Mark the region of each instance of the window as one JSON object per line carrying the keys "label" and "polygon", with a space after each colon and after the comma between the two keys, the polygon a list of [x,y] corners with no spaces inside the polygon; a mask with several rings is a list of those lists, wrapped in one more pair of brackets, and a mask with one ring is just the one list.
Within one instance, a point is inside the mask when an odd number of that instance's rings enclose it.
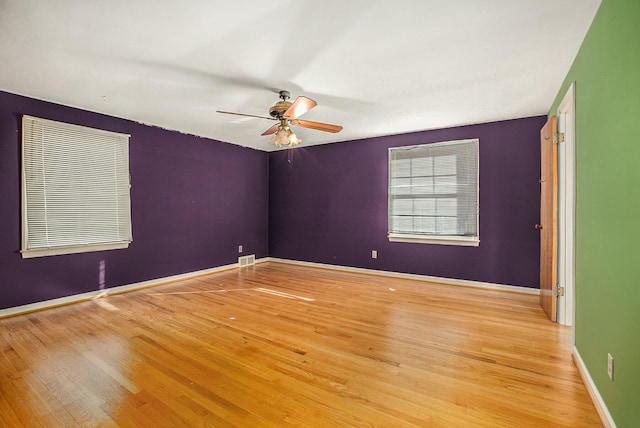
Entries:
{"label": "window", "polygon": [[389,195],[388,206],[389,232],[388,236],[390,241],[432,243],[479,246],[478,225],[478,153],[479,139],[469,139],[404,147],[389,148]]}
{"label": "window", "polygon": [[37,118],[24,115],[22,122],[22,254],[24,258],[122,248],[126,248],[132,240],[130,209],[129,161],[128,156],[129,135],[115,133]]}

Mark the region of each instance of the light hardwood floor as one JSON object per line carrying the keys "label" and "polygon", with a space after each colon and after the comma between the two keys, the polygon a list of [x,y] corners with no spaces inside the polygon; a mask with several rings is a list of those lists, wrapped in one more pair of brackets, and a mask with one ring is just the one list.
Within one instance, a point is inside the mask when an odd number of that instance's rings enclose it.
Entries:
{"label": "light hardwood floor", "polygon": [[446,285],[274,263],[252,266],[129,293],[0,320],[0,427],[104,426],[143,427],[209,426],[214,427],[360,427],[571,427],[602,426],[571,358],[570,329],[549,323],[538,304],[538,296]]}

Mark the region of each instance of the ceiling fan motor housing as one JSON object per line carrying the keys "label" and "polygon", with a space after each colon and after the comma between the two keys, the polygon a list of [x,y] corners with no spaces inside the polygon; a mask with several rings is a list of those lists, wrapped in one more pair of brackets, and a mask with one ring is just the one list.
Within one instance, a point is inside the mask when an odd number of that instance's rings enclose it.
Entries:
{"label": "ceiling fan motor housing", "polygon": [[288,109],[291,105],[292,103],[288,101],[282,100],[283,101],[278,101],[274,106],[270,107],[269,112],[270,116],[280,119]]}

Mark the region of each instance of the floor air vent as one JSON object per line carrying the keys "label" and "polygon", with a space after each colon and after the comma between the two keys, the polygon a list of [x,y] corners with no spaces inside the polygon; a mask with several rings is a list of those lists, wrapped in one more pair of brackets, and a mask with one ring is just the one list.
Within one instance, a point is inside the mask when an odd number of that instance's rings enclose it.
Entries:
{"label": "floor air vent", "polygon": [[239,257],[238,260],[239,267],[243,267],[253,265],[255,264],[255,255],[251,254],[253,255],[243,256]]}

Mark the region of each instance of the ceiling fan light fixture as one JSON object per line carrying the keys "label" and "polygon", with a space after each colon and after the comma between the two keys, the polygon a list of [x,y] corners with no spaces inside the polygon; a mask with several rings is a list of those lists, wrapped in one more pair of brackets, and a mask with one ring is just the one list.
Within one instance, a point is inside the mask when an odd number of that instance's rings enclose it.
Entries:
{"label": "ceiling fan light fixture", "polygon": [[288,132],[288,145],[291,147],[297,145],[302,142],[302,140],[296,136],[297,135],[290,130]]}
{"label": "ceiling fan light fixture", "polygon": [[292,131],[288,125],[279,125],[278,129],[270,141],[273,144],[278,147],[282,147],[286,145],[292,147],[302,142]]}

